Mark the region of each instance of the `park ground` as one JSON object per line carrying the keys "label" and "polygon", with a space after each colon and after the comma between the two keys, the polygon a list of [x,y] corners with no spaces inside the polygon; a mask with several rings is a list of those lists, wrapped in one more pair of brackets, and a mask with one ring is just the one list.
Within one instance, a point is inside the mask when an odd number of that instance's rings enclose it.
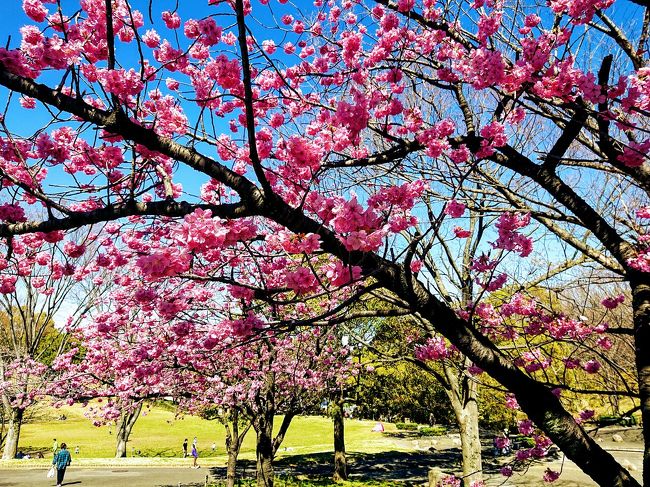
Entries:
{"label": "park ground", "polygon": [[[102,486],[108,487],[205,486],[206,480],[218,486],[225,475],[224,429],[219,423],[189,416],[179,417],[162,408],[152,408],[136,423],[129,449],[129,459],[111,459],[114,440],[112,431],[107,426],[93,427],[81,408],[73,407],[53,411],[45,409],[37,413],[33,421],[25,425],[19,449],[28,452],[45,450],[46,456],[53,439],[67,442],[73,451],[78,445],[80,454],[73,456],[73,464],[68,472],[65,485],[81,487]],[[387,424],[385,434],[372,432],[375,421],[348,420],[346,424],[346,441],[351,467],[351,481],[349,487],[387,487],[395,485],[426,485],[429,468],[437,467],[453,473],[460,467],[459,437],[452,432],[440,437],[418,437],[411,433],[396,431],[393,425]],[[278,487],[286,485],[327,486],[331,467],[332,422],[326,417],[309,416],[296,418],[279,453],[277,465]],[[545,469],[562,470],[562,476],[554,485],[561,487],[584,487],[596,485],[571,462],[561,457],[537,463],[517,471],[512,478],[506,479],[497,472],[511,457],[493,457],[491,449],[491,438],[486,437],[484,447],[485,466],[488,487],[531,486],[545,485],[541,479]],[[630,469],[635,477],[640,478],[642,440],[639,428],[605,428],[593,433],[599,442]],[[55,484],[45,477],[50,460],[40,459],[0,461],[0,487],[47,486]],[[246,483],[254,477],[254,438],[251,433],[243,445],[240,471]],[[181,441],[187,437],[191,441],[194,436],[198,437],[202,469],[189,469],[190,460],[181,457]],[[213,441],[217,448],[212,452]]]}

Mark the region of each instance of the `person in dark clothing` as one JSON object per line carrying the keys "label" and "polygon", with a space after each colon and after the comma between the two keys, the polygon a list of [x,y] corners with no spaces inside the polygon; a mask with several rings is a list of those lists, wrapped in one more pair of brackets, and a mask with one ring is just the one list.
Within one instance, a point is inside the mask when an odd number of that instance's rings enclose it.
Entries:
{"label": "person in dark clothing", "polygon": [[188,455],[188,442],[187,437],[182,444],[183,448],[183,456],[185,459]]}
{"label": "person in dark clothing", "polygon": [[70,465],[71,461],[71,457],[70,453],[67,449],[66,443],[62,443],[60,446],[60,450],[54,456],[52,464],[56,467],[57,471],[57,487],[61,487],[65,474],[66,468]]}

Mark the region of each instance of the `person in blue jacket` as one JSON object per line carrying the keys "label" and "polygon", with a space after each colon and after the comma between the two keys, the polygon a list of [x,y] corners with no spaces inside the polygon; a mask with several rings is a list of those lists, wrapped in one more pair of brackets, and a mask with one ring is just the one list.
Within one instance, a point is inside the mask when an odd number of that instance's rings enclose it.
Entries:
{"label": "person in blue jacket", "polygon": [[67,449],[66,443],[62,443],[60,446],[60,449],[54,456],[52,463],[57,469],[57,487],[61,487],[65,474],[66,468],[70,465],[71,461],[71,457],[70,453]]}

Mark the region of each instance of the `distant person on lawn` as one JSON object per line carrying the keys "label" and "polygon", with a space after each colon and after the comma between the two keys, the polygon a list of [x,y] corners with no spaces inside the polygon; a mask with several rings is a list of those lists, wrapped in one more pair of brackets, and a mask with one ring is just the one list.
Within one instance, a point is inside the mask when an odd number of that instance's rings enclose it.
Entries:
{"label": "distant person on lawn", "polygon": [[183,458],[186,458],[188,455],[188,441],[186,437],[182,445],[183,449]]}
{"label": "distant person on lawn", "polygon": [[197,450],[196,443],[193,443],[191,453],[192,458],[193,456],[193,464],[192,468],[193,468],[197,469],[201,467],[197,464],[198,457],[199,455]]}
{"label": "distant person on lawn", "polygon": [[52,452],[54,455],[56,454],[59,447],[58,443],[55,437],[53,440],[52,451]]}
{"label": "distant person on lawn", "polygon": [[71,457],[70,453],[67,449],[66,443],[62,443],[59,451],[55,455],[52,464],[56,467],[57,471],[57,487],[61,487],[65,474],[66,468],[70,465],[71,461]]}

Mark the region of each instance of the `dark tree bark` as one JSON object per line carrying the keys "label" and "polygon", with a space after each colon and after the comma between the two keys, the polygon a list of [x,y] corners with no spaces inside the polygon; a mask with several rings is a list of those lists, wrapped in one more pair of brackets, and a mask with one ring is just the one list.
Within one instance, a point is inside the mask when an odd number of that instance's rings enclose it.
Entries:
{"label": "dark tree bark", "polygon": [[333,481],[344,481],[348,478],[346,453],[345,448],[344,423],[344,400],[340,394],[331,402],[331,412],[333,421],[334,439],[334,466]]}
{"label": "dark tree bark", "polygon": [[477,399],[478,391],[476,382],[470,381],[466,376],[456,377],[458,372],[445,365],[446,386],[445,390],[450,400],[459,429],[461,444],[463,477],[463,486],[469,487],[471,483],[483,481],[482,470],[482,452],[479,425],[479,415]]}
{"label": "dark tree bark", "polygon": [[650,283],[646,276],[635,275],[631,279],[635,344],[635,352],[642,418],[644,441],[643,468],[643,482],[644,486],[650,485],[650,426],[650,379]]}
{"label": "dark tree bark", "polygon": [[274,481],[274,475],[273,460],[274,456],[273,437],[273,414],[269,415],[263,415],[255,420],[255,428],[257,436],[256,445],[256,473],[257,487],[273,487]]}
{"label": "dark tree bark", "polygon": [[[275,411],[275,407],[269,407],[264,413],[257,416],[252,420],[253,426],[257,434],[256,447],[256,475],[258,487],[273,487],[274,479],[274,471],[273,462],[276,454],[285,437],[287,431],[297,411],[289,411],[284,415],[283,420],[275,437],[273,437],[273,432]],[[267,394],[267,404],[273,404],[271,394]]]}

